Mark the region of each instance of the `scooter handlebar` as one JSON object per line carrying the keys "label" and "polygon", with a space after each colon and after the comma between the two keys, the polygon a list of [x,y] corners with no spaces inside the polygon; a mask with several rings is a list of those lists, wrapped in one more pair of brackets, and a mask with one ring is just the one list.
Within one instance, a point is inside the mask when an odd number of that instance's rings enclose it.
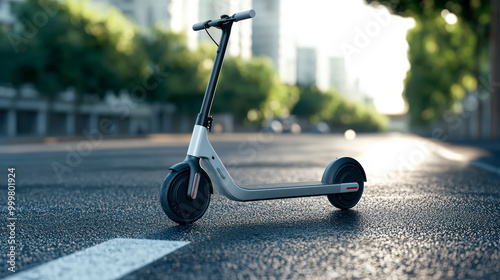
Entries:
{"label": "scooter handlebar", "polygon": [[252,9],[250,10],[237,13],[230,17],[227,17],[216,20],[211,21],[211,20],[206,21],[197,23],[192,26],[194,27],[192,27],[194,31],[198,31],[203,29],[208,28],[215,26],[219,26],[229,21],[233,21],[235,22],[255,17],[256,13],[255,10]]}
{"label": "scooter handlebar", "polygon": [[240,12],[233,15],[233,18],[236,20],[234,21],[238,21],[255,17],[256,13],[254,9],[251,9],[251,10]]}
{"label": "scooter handlebar", "polygon": [[204,29],[205,29],[205,25],[209,22],[201,22],[194,24],[192,28],[193,28],[194,31],[198,31]]}

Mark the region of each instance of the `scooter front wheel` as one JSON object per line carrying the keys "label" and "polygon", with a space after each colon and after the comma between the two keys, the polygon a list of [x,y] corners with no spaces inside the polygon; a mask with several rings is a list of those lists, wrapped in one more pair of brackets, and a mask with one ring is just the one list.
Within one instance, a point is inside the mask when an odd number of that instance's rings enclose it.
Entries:
{"label": "scooter front wheel", "polygon": [[189,180],[189,168],[178,171],[172,170],[166,177],[161,187],[160,196],[161,205],[165,213],[171,220],[180,224],[188,224],[194,222],[202,217],[209,206],[210,198],[210,183],[209,179],[205,174],[201,174],[200,182],[198,186],[198,192],[195,200],[188,197],[187,193]]}
{"label": "scooter front wheel", "polygon": [[354,192],[327,195],[328,199],[332,205],[338,208],[345,210],[349,209],[355,206],[359,201],[362,195],[364,187],[364,179],[363,174],[359,167],[351,163],[348,163],[341,166],[336,173],[334,177],[334,184],[346,183],[350,183],[354,182],[358,183],[358,191]]}

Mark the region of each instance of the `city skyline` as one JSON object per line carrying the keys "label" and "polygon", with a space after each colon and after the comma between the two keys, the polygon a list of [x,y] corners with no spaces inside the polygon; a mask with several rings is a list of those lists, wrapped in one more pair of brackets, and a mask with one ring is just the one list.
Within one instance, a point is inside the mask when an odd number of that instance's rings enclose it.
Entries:
{"label": "city skyline", "polygon": [[[406,32],[415,25],[413,20],[391,15],[386,8],[367,5],[363,0],[343,1],[311,0],[306,3],[298,0],[284,1],[265,1],[253,0],[251,5],[257,12],[252,29],[252,55],[266,54],[272,58],[283,82],[293,84],[298,81],[297,48],[315,48],[317,53],[316,83],[320,89],[327,89],[334,86],[353,99],[372,99],[376,107],[380,112],[388,114],[404,114],[408,108],[402,96],[404,88],[403,82],[410,67],[407,57],[408,46],[406,40]],[[330,58],[340,58],[344,60],[343,86],[339,86],[331,83]],[[225,12],[233,13],[234,3],[229,5],[218,3],[216,6]],[[261,20],[272,15],[276,17],[275,21]],[[314,16],[314,23],[302,19]],[[258,42],[260,37],[270,39],[266,42]],[[258,31],[265,32],[264,36],[259,36]],[[275,7],[269,7],[273,2]],[[273,30],[272,24],[277,25]],[[267,50],[263,51],[264,46]]]}
{"label": "city skyline", "polygon": [[[318,55],[318,83],[320,87],[329,87],[329,59],[333,57],[345,58],[346,84],[354,85],[359,79],[359,90],[366,93],[368,97],[373,98],[375,106],[380,112],[388,114],[400,114],[405,112],[406,106],[402,96],[406,74],[410,67],[407,56],[408,46],[406,40],[406,32],[415,25],[413,20],[391,15],[386,8],[367,5],[363,0],[344,1],[336,0],[311,0],[306,2],[295,0],[290,0],[282,13],[288,13],[290,18],[297,19],[290,22],[287,28],[293,31],[296,47],[313,47],[317,49]],[[304,24],[307,18],[311,18],[312,24]]]}
{"label": "city skyline", "polygon": [[[355,100],[360,93],[374,100],[377,109],[383,113],[393,114],[404,113],[406,107],[402,97],[404,79],[409,68],[408,60],[406,54],[408,48],[405,36],[407,30],[413,26],[413,20],[405,19],[392,15],[384,8],[376,8],[366,5],[363,0],[356,0],[347,2],[341,1],[312,0],[306,3],[296,0],[285,1],[233,0],[218,1],[200,0],[130,1],[104,0],[91,0],[96,4],[108,3],[117,7],[140,26],[145,27],[159,23],[163,27],[186,34],[190,48],[196,48],[199,41],[210,39],[206,35],[193,32],[191,28],[193,23],[224,13],[229,14],[242,9],[257,8],[257,16],[255,20],[240,26],[234,30],[229,50],[229,55],[248,58],[254,55],[267,55],[273,60],[283,82],[293,84],[297,82],[297,73],[302,71],[297,66],[297,48],[313,48],[317,51],[316,82],[318,87],[325,90],[333,86]],[[340,58],[344,60],[345,67],[343,75],[333,84],[331,58]],[[276,18],[275,22],[264,20],[270,11]],[[269,9],[269,3],[275,3],[275,10]],[[359,92],[352,92],[354,83]],[[9,2],[19,2],[19,0],[3,2],[4,6]],[[218,33],[214,30],[214,38],[218,38]],[[343,85],[338,85],[338,80],[343,80]],[[314,18],[313,22],[302,18]],[[3,7],[1,11],[5,14],[7,9]],[[4,19],[8,19],[8,15],[1,15]],[[273,23],[277,28],[272,28]]]}

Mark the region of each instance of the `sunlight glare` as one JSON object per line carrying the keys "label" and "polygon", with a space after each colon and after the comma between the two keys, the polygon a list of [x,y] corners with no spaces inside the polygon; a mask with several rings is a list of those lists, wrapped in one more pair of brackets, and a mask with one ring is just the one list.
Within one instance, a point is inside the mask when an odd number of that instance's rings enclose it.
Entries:
{"label": "sunlight glare", "polygon": [[458,19],[456,15],[455,14],[450,12],[446,9],[444,9],[443,11],[442,9],[441,15],[446,22],[448,24],[453,25],[457,23]]}
{"label": "sunlight glare", "polygon": [[351,129],[349,129],[345,131],[344,136],[347,140],[354,140],[356,137],[356,132],[353,130]]}

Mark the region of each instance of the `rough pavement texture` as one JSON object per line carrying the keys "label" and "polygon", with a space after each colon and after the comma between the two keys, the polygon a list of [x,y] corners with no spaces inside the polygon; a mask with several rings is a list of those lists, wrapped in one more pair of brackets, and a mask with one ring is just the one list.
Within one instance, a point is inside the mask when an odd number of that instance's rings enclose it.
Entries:
{"label": "rough pavement texture", "polygon": [[[332,207],[325,196],[240,203],[231,201],[219,194],[214,194],[206,215],[193,225],[179,226],[167,219],[159,204],[159,187],[170,166],[186,157],[187,143],[140,140],[120,141],[112,140],[94,148],[58,180],[52,166],[54,160],[64,165],[69,152],[39,144],[39,152],[5,153],[8,146],[0,146],[0,165],[6,175],[6,167],[16,166],[17,183],[16,198],[19,205],[17,238],[21,246],[17,253],[20,271],[114,238],[140,238],[188,241],[192,243],[128,275],[123,279],[197,279],[257,279],[310,278],[317,279],[340,278],[451,278],[468,279],[473,278],[496,279],[500,272],[500,176],[461,162],[450,161],[439,156],[436,150],[439,146],[417,137],[392,134],[367,134],[348,142],[339,135],[269,135],[247,134],[233,140],[220,137],[213,145],[237,182],[244,185],[275,182],[320,180],[325,167],[337,156],[350,156],[358,159],[365,168],[368,178],[362,200],[350,211],[341,211]],[[6,218],[7,191],[1,193],[3,203],[0,208]],[[4,229],[0,236],[4,252],[8,232]],[[0,277],[10,275],[4,260]],[[62,145],[78,146],[77,142]]]}

